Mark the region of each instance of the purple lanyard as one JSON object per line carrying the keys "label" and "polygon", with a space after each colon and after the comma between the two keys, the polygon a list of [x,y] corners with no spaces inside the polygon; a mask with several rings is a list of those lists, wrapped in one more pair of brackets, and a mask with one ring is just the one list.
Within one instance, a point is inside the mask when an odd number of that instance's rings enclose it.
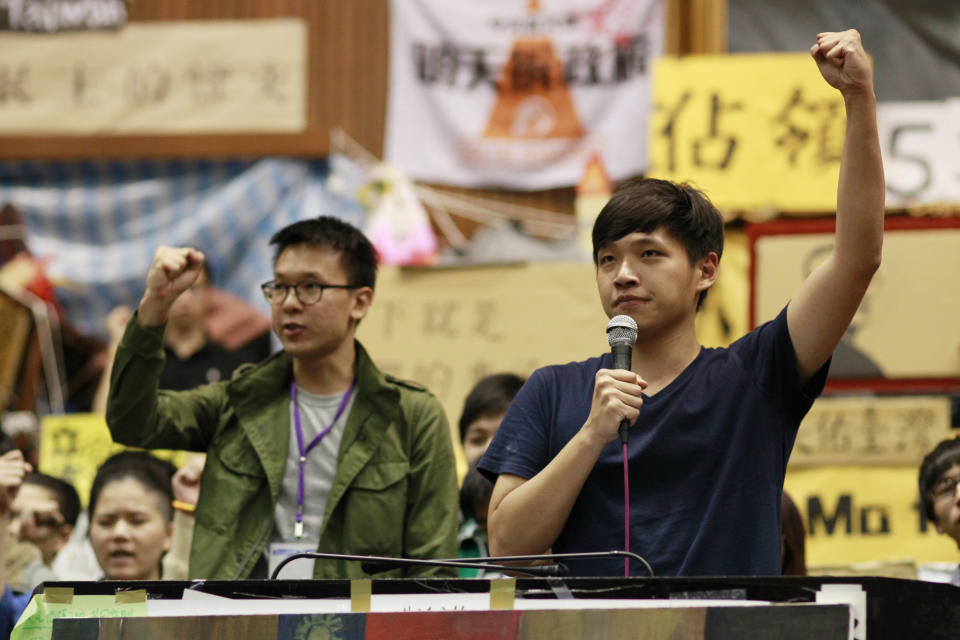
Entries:
{"label": "purple lanyard", "polygon": [[352,384],[341,400],[335,415],[330,424],[324,429],[304,448],[302,428],[299,410],[297,402],[297,391],[295,381],[291,385],[291,401],[293,405],[295,429],[299,455],[298,495],[297,513],[294,525],[294,532],[297,539],[303,538],[303,515],[305,495],[305,466],[307,454],[324,438],[341,416],[346,407],[355,388],[355,383]]}

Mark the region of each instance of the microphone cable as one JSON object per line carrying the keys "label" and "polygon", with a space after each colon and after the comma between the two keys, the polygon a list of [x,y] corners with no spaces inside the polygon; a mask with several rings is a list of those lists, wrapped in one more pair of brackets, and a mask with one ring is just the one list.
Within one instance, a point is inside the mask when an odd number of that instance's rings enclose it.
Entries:
{"label": "microphone cable", "polygon": [[[629,482],[628,457],[628,447],[626,442],[622,442],[622,446],[624,481],[624,524],[625,528],[624,539],[624,549],[627,554],[630,554],[630,505]],[[629,577],[629,563],[630,555],[624,556],[624,577]]]}

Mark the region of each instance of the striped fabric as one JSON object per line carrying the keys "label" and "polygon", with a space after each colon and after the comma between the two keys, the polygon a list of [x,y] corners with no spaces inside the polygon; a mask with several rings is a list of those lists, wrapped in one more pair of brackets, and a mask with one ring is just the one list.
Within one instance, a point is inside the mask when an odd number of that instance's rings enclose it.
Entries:
{"label": "striped fabric", "polygon": [[353,200],[336,197],[327,189],[328,161],[272,158],[250,161],[151,161],[60,163],[0,163],[0,207],[10,202],[22,213],[27,232],[26,244],[35,257],[49,257],[48,274],[58,285],[57,294],[69,321],[83,333],[104,336],[103,316],[117,304],[135,305],[142,293],[145,277],[156,246],[194,246],[206,252],[215,284],[268,312],[257,285],[271,276],[271,251],[267,243],[272,233],[297,219],[325,214],[338,216],[361,227],[366,214]]}

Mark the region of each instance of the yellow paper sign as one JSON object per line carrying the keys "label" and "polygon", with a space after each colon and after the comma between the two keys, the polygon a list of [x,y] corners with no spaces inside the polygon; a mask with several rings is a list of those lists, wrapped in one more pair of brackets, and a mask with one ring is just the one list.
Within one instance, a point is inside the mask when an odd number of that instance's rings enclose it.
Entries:
{"label": "yellow paper sign", "polygon": [[804,54],[740,54],[716,56],[663,57],[654,68],[655,111],[651,119],[650,142],[651,176],[696,183],[721,209],[748,210],[775,208],[786,212],[835,211],[838,171],[845,126],[844,108],[840,94],[823,80],[811,56]]}
{"label": "yellow paper sign", "polygon": [[515,600],[515,596],[516,578],[499,578],[490,580],[490,610],[506,610],[513,609]]}
{"label": "yellow paper sign", "polygon": [[[78,492],[82,504],[86,506],[94,476],[99,466],[108,456],[128,448],[113,442],[103,416],[96,414],[64,414],[42,418],[39,457],[39,471],[71,482]],[[171,461],[179,467],[185,463],[190,454],[184,452],[152,451],[154,455]]]}
{"label": "yellow paper sign", "polygon": [[957,562],[959,555],[955,541],[946,536],[937,534],[933,525],[926,521],[918,504],[917,467],[850,467],[823,467],[788,470],[785,487],[803,516],[807,528],[806,557],[808,565],[846,565],[851,563],[906,559],[916,562]]}

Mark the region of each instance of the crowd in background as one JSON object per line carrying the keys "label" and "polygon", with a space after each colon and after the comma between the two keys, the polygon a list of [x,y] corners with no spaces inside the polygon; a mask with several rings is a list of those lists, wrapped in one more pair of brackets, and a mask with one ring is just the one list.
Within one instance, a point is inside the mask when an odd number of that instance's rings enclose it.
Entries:
{"label": "crowd in background", "polygon": [[[36,460],[35,442],[20,449],[4,433],[0,459],[0,520],[6,532],[0,574],[8,623],[12,624],[12,614],[39,583],[65,579],[150,580],[187,578],[191,543],[205,456],[195,455],[181,470],[143,450],[128,450],[111,456],[98,468],[84,512],[77,491],[66,481],[38,472],[26,459],[23,449]],[[470,467],[459,488],[458,555],[465,560],[487,556],[486,519],[493,483],[475,468],[525,379],[511,373],[500,373],[480,379],[465,399],[459,422],[460,443]],[[160,381],[161,388],[187,389],[229,377],[241,362],[265,356],[264,350],[230,351],[211,342],[203,330],[209,273],[205,272],[172,305],[164,338],[166,362]],[[926,515],[939,531],[960,542],[957,524],[960,507],[960,438],[940,443],[925,459],[920,470],[919,488]],[[781,551],[783,574],[806,574],[804,550],[805,526],[797,508],[785,493],[781,509],[783,532]],[[133,312],[119,308],[109,318],[112,358]],[[110,380],[105,376],[94,407],[104,412]],[[495,574],[480,569],[462,568],[461,577],[488,577]]]}
{"label": "crowd in background", "polygon": [[[7,440],[0,445],[0,523],[7,535],[0,554],[0,632],[10,628],[36,585],[61,578],[123,580],[264,578],[277,572],[278,563],[305,550],[418,558],[481,558],[489,554],[487,518],[497,485],[490,478],[517,475],[513,505],[548,501],[551,486],[541,481],[535,494],[518,490],[527,481],[531,487],[543,469],[519,476],[505,463],[496,469],[477,462],[516,452],[505,437],[486,452],[511,407],[534,414],[538,397],[517,374],[501,373],[480,379],[464,400],[458,432],[469,468],[458,489],[446,417],[436,398],[420,385],[381,373],[354,335],[372,303],[377,268],[376,251],[359,230],[335,218],[323,217],[290,224],[269,239],[275,250],[273,279],[261,285],[282,350],[230,350],[216,344],[204,330],[210,274],[200,250],[162,247],[155,253],[138,310],[119,309],[109,315],[111,375],[103,378],[93,408],[104,413],[115,442],[146,448],[203,451],[180,469],[145,450],[127,450],[108,457],[97,470],[84,513],[77,491],[66,481],[36,471],[44,463]],[[648,269],[646,260],[665,264],[680,233],[673,209],[647,230],[628,226],[669,197],[659,193],[641,206],[613,198],[605,233],[600,215],[593,240],[599,288],[626,289],[619,269]],[[960,541],[960,438],[941,442],[921,463],[918,489],[925,514],[941,533]],[[774,360],[778,368],[756,374],[765,385],[772,378],[799,398],[812,378],[822,387],[832,347],[819,335],[806,343],[787,333],[787,307],[771,329],[774,357],[757,347],[754,361]],[[664,297],[692,318],[714,280],[722,248],[723,220],[696,189],[663,181],[637,180],[629,188],[664,190],[684,200],[687,213],[702,208],[720,239],[720,246],[686,262],[687,253],[673,251],[673,261],[689,271],[698,259],[699,276],[686,283],[697,295],[684,298],[667,282]],[[779,542],[763,531],[764,557],[782,560],[767,573],[805,574],[804,523],[790,497],[783,493]],[[856,32],[845,32],[813,46],[813,52],[827,81],[853,92],[849,80],[830,75],[845,64],[847,73],[870,71]],[[637,415],[647,386],[635,373],[616,366],[596,372],[597,385],[633,397]],[[862,190],[880,193],[880,206],[869,212],[878,222],[859,210],[861,197],[838,207],[838,217],[882,226],[882,174]],[[361,571],[341,558],[322,558],[296,577],[358,577]],[[448,567],[408,566],[394,570],[395,577],[452,575]],[[650,301],[637,295],[612,295],[602,303],[638,309]],[[834,280],[820,278],[821,290],[796,297],[813,310],[813,300],[835,290]],[[805,396],[802,412],[788,402],[795,396],[784,394],[796,428],[814,398]],[[879,264],[863,266],[863,291]],[[608,426],[622,423],[608,407],[601,405]],[[692,364],[684,361],[654,396]],[[765,488],[779,496],[783,473]],[[460,576],[490,576],[481,569],[464,568]],[[851,245],[862,235],[837,227]],[[875,139],[875,121],[863,135],[869,143]],[[546,430],[530,438],[552,439],[557,433]],[[683,222],[701,236],[703,223]],[[530,520],[521,518],[512,523],[514,533]]]}

